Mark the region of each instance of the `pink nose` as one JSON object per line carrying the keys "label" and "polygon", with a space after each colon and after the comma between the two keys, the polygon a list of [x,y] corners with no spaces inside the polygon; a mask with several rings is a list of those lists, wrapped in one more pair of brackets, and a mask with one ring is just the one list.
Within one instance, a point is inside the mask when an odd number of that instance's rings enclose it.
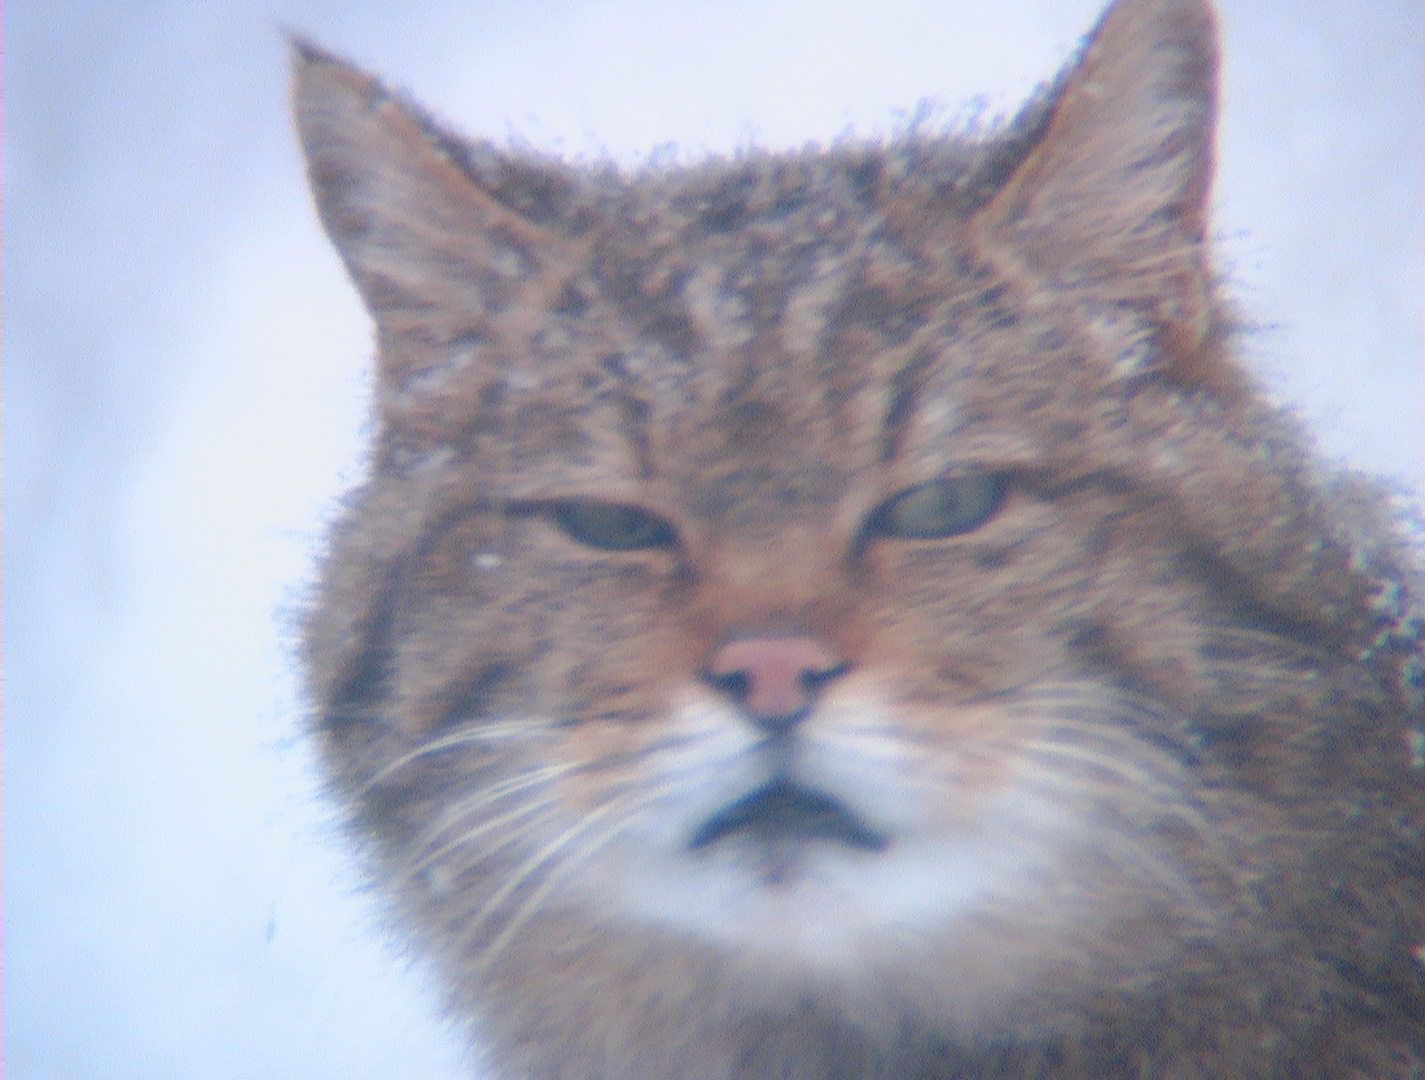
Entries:
{"label": "pink nose", "polygon": [[783,636],[779,637],[741,637],[725,643],[713,654],[707,673],[708,681],[727,695],[756,724],[771,734],[781,734],[790,730],[808,714],[821,687],[847,670],[848,666],[827,643],[813,636]]}

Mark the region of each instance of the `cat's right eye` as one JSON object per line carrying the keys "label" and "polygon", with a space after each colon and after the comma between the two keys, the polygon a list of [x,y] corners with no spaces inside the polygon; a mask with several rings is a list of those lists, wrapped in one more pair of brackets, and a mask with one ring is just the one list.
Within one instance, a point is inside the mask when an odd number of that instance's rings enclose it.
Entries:
{"label": "cat's right eye", "polygon": [[676,532],[671,524],[662,517],[637,507],[593,500],[562,500],[549,507],[552,518],[568,536],[584,545],[605,551],[628,551],[674,547],[677,541]]}

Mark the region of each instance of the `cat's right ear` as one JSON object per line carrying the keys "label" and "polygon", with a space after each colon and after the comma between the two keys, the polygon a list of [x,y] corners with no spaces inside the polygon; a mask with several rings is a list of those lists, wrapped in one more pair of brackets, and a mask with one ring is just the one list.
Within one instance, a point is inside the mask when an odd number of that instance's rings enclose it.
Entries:
{"label": "cat's right ear", "polygon": [[[370,75],[295,35],[292,40],[294,118],[319,214],[385,339],[413,334],[427,341],[456,338],[526,303],[549,306],[543,294],[566,277],[559,269],[578,257],[556,222],[559,191],[573,186],[551,163],[547,175],[522,176],[491,146],[459,140]],[[383,363],[401,362],[383,349]]]}

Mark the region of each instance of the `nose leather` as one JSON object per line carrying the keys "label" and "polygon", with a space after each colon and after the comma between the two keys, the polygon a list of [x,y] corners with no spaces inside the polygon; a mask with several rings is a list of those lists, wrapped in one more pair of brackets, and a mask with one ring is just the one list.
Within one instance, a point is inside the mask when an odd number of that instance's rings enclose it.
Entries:
{"label": "nose leather", "polygon": [[801,721],[810,711],[821,688],[828,682],[846,671],[847,665],[829,643],[810,635],[746,636],[729,640],[715,651],[708,666],[708,680],[734,702],[749,720],[771,733],[785,733]]}

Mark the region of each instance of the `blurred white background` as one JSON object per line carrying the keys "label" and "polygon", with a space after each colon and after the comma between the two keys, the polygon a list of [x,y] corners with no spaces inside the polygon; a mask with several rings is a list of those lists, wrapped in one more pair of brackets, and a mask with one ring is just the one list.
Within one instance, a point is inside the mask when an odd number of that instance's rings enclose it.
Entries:
{"label": "blurred white background", "polygon": [[[314,790],[290,658],[290,627],[322,521],[357,474],[370,330],[310,207],[286,111],[284,26],[299,29],[406,87],[461,129],[588,156],[605,152],[630,163],[671,142],[684,155],[887,131],[928,95],[958,112],[980,94],[990,114],[1009,111],[1064,60],[1097,15],[1098,0],[439,0],[397,5],[339,0],[12,2],[6,5],[4,114],[5,602],[5,1074],[13,1080],[158,1078],[455,1078],[461,1055],[420,976],[387,945]],[[1262,331],[1249,341],[1250,360],[1315,426],[1327,453],[1419,488],[1425,449],[1422,307],[1425,9],[1417,0],[1225,0],[1226,87],[1217,206],[1226,266]]]}

